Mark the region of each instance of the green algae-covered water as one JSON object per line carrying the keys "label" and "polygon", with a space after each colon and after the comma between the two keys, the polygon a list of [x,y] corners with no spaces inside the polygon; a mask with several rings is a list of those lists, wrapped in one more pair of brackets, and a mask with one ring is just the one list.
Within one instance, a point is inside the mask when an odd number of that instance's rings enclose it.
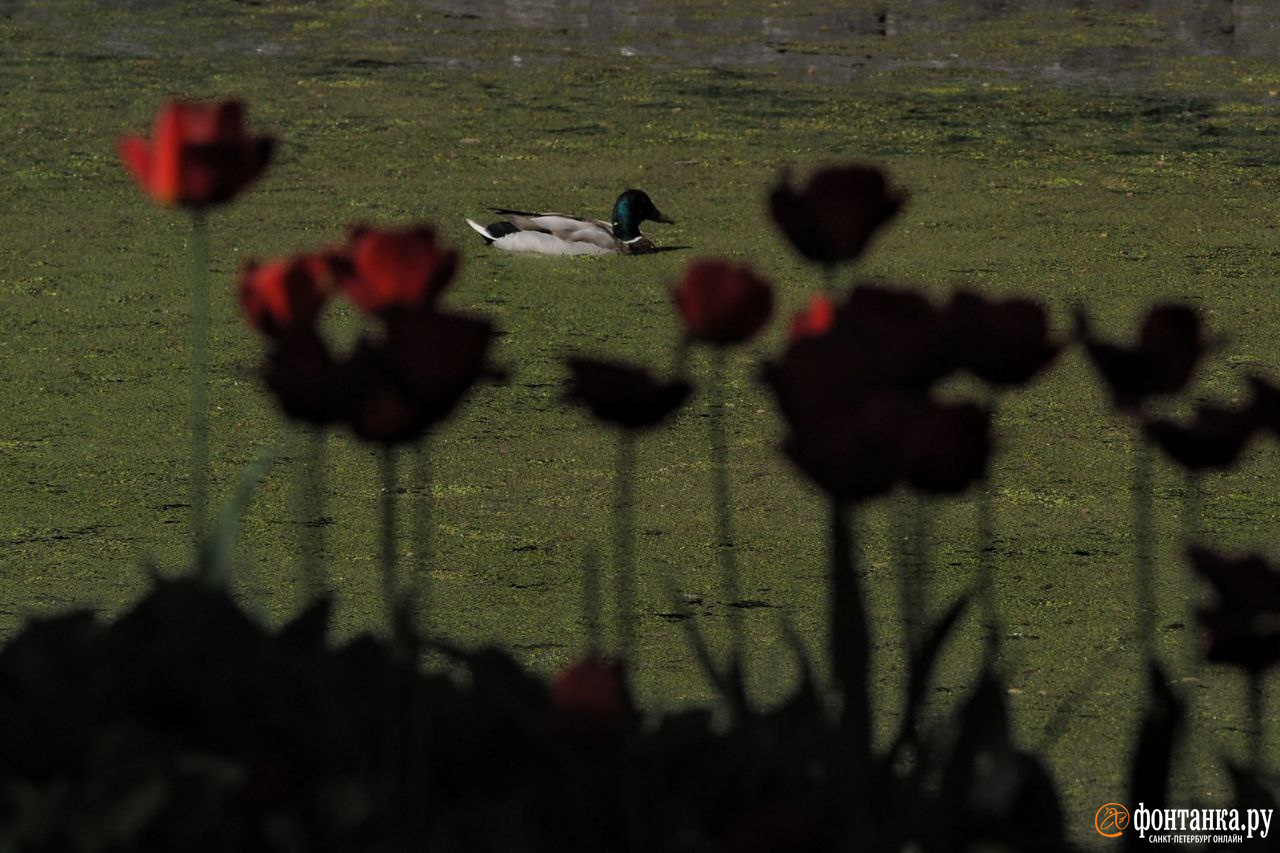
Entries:
{"label": "green algae-covered water", "polygon": [[[581,565],[589,552],[608,553],[613,439],[560,401],[569,352],[629,358],[666,370],[678,337],[667,291],[689,259],[711,254],[749,262],[777,282],[780,318],[803,306],[820,281],[786,249],[762,202],[783,169],[856,158],[882,164],[911,195],[909,207],[858,268],[862,277],[917,285],[941,298],[956,286],[1043,299],[1065,332],[1073,305],[1086,303],[1102,334],[1127,335],[1150,302],[1177,299],[1197,306],[1217,337],[1191,398],[1240,401],[1245,372],[1278,373],[1280,11],[1264,3],[897,2],[362,2],[333,7],[311,3],[0,2],[3,203],[0,207],[0,412],[1,633],[11,635],[24,618],[80,605],[118,613],[146,587],[145,563],[177,572],[186,555],[186,220],[146,203],[115,157],[116,137],[144,129],[166,97],[242,97],[254,128],[280,139],[269,176],[211,220],[214,287],[212,413],[215,500],[228,495],[241,469],[288,433],[255,379],[261,343],[240,321],[232,287],[240,263],[339,241],[346,223],[430,220],[466,257],[448,304],[492,316],[505,332],[496,351],[512,381],[483,389],[433,441],[434,552],[432,619],[442,632],[464,643],[500,642],[542,671],[561,666],[582,650]],[[997,503],[999,590],[1006,620],[1010,702],[1023,743],[1046,749],[1082,843],[1096,807],[1119,798],[1143,680],[1133,636],[1130,429],[1111,414],[1087,364],[1073,351],[1037,386],[1002,403]],[[777,457],[778,421],[756,377],[760,361],[779,348],[784,322],[730,360],[729,436],[753,690],[764,703],[785,693],[794,668],[779,625],[789,619],[820,656],[826,610],[824,505]],[[653,708],[709,699],[662,586],[671,576],[705,632],[722,640],[730,605],[717,583],[703,397],[639,447],[637,522],[642,599],[639,690]],[[1162,465],[1156,477],[1160,650],[1192,709],[1195,738],[1175,776],[1176,796],[1222,803],[1229,792],[1216,756],[1243,757],[1248,726],[1241,678],[1197,665],[1189,597],[1199,596],[1179,552],[1182,476]],[[605,215],[619,190],[640,186],[679,224],[648,230],[670,252],[635,258],[534,258],[487,252],[462,220],[495,205]],[[377,473],[372,452],[340,436],[330,443],[325,539],[341,637],[378,626]],[[296,451],[263,484],[247,513],[236,592],[274,621],[287,617],[299,598],[290,478]],[[1207,541],[1227,549],[1274,548],[1280,526],[1275,443],[1258,445],[1236,472],[1208,478],[1202,516]],[[915,509],[906,497],[873,506],[864,519],[885,731],[898,704],[902,666],[894,544]],[[973,577],[976,509],[967,498],[927,506],[933,536],[929,607],[939,612]],[[974,681],[977,625],[967,623],[933,686],[941,715]]]}

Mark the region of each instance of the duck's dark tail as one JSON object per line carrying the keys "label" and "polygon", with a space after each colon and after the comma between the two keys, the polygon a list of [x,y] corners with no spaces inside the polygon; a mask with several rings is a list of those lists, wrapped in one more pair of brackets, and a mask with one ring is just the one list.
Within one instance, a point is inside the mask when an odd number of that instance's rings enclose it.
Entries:
{"label": "duck's dark tail", "polygon": [[468,217],[467,222],[476,232],[480,234],[487,244],[491,244],[496,240],[504,236],[515,233],[520,230],[516,225],[506,221],[499,222],[484,226]]}

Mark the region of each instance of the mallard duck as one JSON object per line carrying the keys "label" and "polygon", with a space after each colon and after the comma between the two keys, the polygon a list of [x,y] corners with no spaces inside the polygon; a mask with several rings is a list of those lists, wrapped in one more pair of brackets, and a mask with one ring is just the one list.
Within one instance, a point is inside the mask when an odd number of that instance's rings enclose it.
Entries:
{"label": "mallard duck", "polygon": [[645,192],[629,188],[621,194],[614,205],[610,221],[587,219],[555,213],[533,213],[503,208],[491,208],[492,212],[503,215],[506,220],[486,226],[467,218],[468,224],[480,234],[488,244],[509,251],[562,255],[593,254],[638,254],[656,251],[655,245],[639,231],[639,224],[645,220],[670,224],[675,222],[659,211]]}

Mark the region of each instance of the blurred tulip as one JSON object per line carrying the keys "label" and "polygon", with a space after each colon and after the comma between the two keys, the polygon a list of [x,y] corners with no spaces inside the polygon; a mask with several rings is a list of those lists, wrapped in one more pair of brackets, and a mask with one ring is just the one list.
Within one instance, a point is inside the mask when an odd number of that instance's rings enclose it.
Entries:
{"label": "blurred tulip", "polygon": [[1162,418],[1150,419],[1143,424],[1146,434],[1158,444],[1171,459],[1183,467],[1191,470],[1231,468],[1259,425],[1256,412],[1252,408],[1236,411],[1216,406],[1202,405],[1196,407],[1194,419],[1186,425]]}
{"label": "blurred tulip", "polygon": [[413,441],[421,437],[430,427],[448,418],[469,389],[482,377],[499,373],[488,365],[487,354],[495,331],[488,321],[457,315],[432,312],[390,319],[383,337],[364,336],[358,344],[350,360],[352,380],[358,390],[348,419],[358,437],[387,446]]}
{"label": "blurred tulip", "polygon": [[588,658],[558,673],[552,679],[550,697],[553,728],[563,734],[590,737],[615,733],[626,727],[637,714],[633,704],[623,663],[615,659]]}
{"label": "blurred tulip", "polygon": [[249,136],[244,124],[243,105],[236,101],[206,102],[173,101],[165,105],[157,116],[152,138],[148,140],[138,136],[125,136],[119,141],[118,150],[125,164],[144,191],[159,204],[198,209],[229,201],[265,169],[274,149],[274,139],[263,136]]}
{"label": "blurred tulip", "polygon": [[815,293],[806,308],[794,316],[788,331],[788,341],[794,342],[807,337],[818,337],[829,332],[835,322],[835,303],[826,293]]}
{"label": "blurred tulip", "polygon": [[1250,376],[1249,380],[1252,391],[1252,397],[1250,408],[1258,424],[1262,427],[1270,430],[1275,436],[1280,437],[1280,389],[1269,381],[1259,376]]}
{"label": "blurred tulip", "polygon": [[347,263],[340,255],[327,253],[302,255],[260,263],[251,262],[242,267],[239,277],[238,296],[247,320],[255,329],[269,336],[277,337],[314,324],[333,290],[339,266]]}
{"label": "blurred tulip", "polygon": [[718,260],[702,260],[690,264],[673,294],[673,300],[681,316],[687,335],[691,339],[715,345],[729,345],[743,342],[755,336],[768,321],[773,308],[773,288],[769,282],[755,274],[749,267]]}
{"label": "blurred tulip", "polygon": [[875,232],[897,213],[905,198],[904,194],[889,189],[885,173],[873,167],[850,165],[823,169],[813,174],[804,189],[793,190],[786,176],[770,195],[770,208],[773,219],[796,250],[806,259],[829,266],[856,259],[862,254]]}
{"label": "blurred tulip", "polygon": [[1204,548],[1192,547],[1188,551],[1193,569],[1212,584],[1218,595],[1217,608],[1200,610],[1199,619],[1209,632],[1208,660],[1236,665],[1256,673],[1280,662],[1280,571],[1257,554],[1237,559],[1223,557]]}
{"label": "blurred tulip", "polygon": [[790,805],[775,803],[746,812],[743,817],[733,823],[724,838],[719,849],[723,853],[824,853],[833,849],[833,841],[827,827],[810,812]]}
{"label": "blurred tulip", "polygon": [[910,427],[903,437],[903,453],[907,480],[918,489],[931,493],[957,494],[984,477],[991,451],[990,411],[972,403],[944,404],[930,402],[918,410]]}
{"label": "blurred tulip", "polygon": [[678,379],[666,382],[658,381],[647,370],[619,363],[583,358],[569,358],[568,362],[572,375],[572,384],[565,398],[584,404],[597,419],[627,429],[635,430],[651,428],[670,416],[686,401],[692,390],[688,383]]}
{"label": "blurred tulip", "polygon": [[1140,408],[1150,397],[1176,393],[1186,386],[1204,349],[1199,319],[1193,308],[1177,305],[1158,305],[1149,312],[1142,325],[1137,346],[1128,348],[1097,340],[1092,335],[1086,315],[1081,310],[1076,317],[1077,335],[1084,344],[1095,367],[1107,385],[1117,409],[1131,411]]}
{"label": "blurred tulip", "polygon": [[1049,339],[1046,312],[1040,304],[1026,299],[991,300],[972,292],[960,291],[954,294],[947,310],[947,320],[954,356],[959,366],[991,385],[1004,386],[1022,385],[1053,361],[1062,346]]}
{"label": "blurred tulip", "polygon": [[355,387],[348,366],[336,360],[324,340],[313,329],[303,328],[273,339],[264,367],[264,380],[283,412],[290,418],[320,426],[332,424],[344,418],[350,410]]}
{"label": "blurred tulip", "polygon": [[409,312],[427,310],[435,304],[456,273],[459,261],[457,253],[438,244],[433,230],[425,226],[411,226],[406,228],[386,230],[357,227],[350,230],[349,243],[354,275],[344,281],[344,291],[353,303],[366,313],[380,315],[398,311]]}

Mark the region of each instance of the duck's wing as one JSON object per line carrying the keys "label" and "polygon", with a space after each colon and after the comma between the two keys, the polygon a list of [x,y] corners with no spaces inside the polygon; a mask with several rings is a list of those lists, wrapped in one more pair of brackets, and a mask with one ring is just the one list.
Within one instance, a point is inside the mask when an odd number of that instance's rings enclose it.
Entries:
{"label": "duck's wing", "polygon": [[505,208],[491,208],[493,212],[503,215],[506,221],[485,227],[472,225],[498,247],[512,251],[528,251],[547,254],[586,254],[615,253],[621,251],[610,223],[555,213],[535,213]]}

